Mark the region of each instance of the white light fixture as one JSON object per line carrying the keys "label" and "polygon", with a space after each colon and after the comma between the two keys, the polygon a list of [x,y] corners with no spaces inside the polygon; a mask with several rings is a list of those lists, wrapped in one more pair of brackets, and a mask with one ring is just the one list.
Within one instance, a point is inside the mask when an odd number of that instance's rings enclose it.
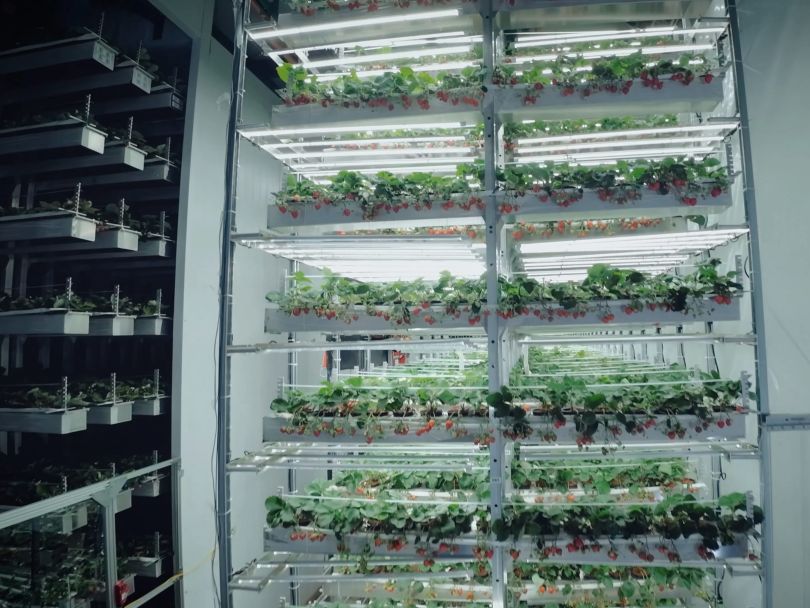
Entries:
{"label": "white light fixture", "polygon": [[383,62],[406,59],[433,56],[454,55],[468,53],[473,49],[470,45],[459,45],[461,46],[439,47],[382,53],[358,55],[347,55],[334,59],[307,61],[303,62],[300,66],[306,69],[318,69],[339,66]]}
{"label": "white light fixture", "polygon": [[[406,173],[421,172],[437,174],[455,174],[457,167],[456,165],[428,165],[430,166],[412,164],[408,166],[397,166],[371,167],[355,168],[354,171],[367,174],[374,174],[380,172],[387,172],[397,174]],[[341,170],[339,167],[327,170],[303,170],[295,172],[308,178],[334,176]],[[318,182],[321,183],[329,183],[327,182]]]}
{"label": "white light fixture", "polygon": [[529,156],[520,158],[520,163],[568,162],[591,161],[606,161],[622,159],[651,158],[674,156],[692,156],[709,154],[715,149],[710,146],[702,147],[657,148],[635,151],[618,151],[612,154],[603,152],[589,153],[578,153],[538,156]]}
{"label": "white light fixture", "polygon": [[326,126],[310,128],[300,127],[281,129],[276,129],[264,127],[240,129],[240,134],[248,139],[262,137],[270,137],[320,135],[334,133],[381,132],[403,130],[411,130],[415,131],[423,130],[467,128],[475,125],[458,122],[437,122],[435,123],[404,123],[380,124],[360,126],[356,125],[344,126]]}
{"label": "white light fixture", "polygon": [[475,37],[465,35],[462,30],[453,32],[396,37],[389,39],[376,39],[346,43],[336,42],[322,45],[290,48],[286,49],[272,49],[267,52],[268,56],[279,63],[281,56],[291,54],[304,55],[316,51],[349,48],[362,48],[366,49],[381,48],[398,48],[417,45],[458,43],[474,41]]}
{"label": "white light fixture", "polygon": [[514,45],[515,48],[523,48],[541,46],[550,46],[567,43],[592,42],[665,36],[692,35],[704,35],[719,34],[725,32],[726,26],[719,26],[696,28],[688,28],[677,30],[673,26],[622,31],[620,30],[596,32],[546,34],[527,34],[519,35],[518,40]]}
{"label": "white light fixture", "polygon": [[[475,60],[465,60],[461,61],[455,61],[408,66],[415,72],[437,72],[442,71],[446,72],[460,70],[469,67],[474,67],[480,65],[480,62]],[[360,79],[365,79],[380,76],[391,73],[393,69],[383,69],[349,72],[338,72],[334,73],[318,74],[318,82],[330,82],[344,76],[352,75]]]}
{"label": "white light fixture", "polygon": [[379,138],[332,140],[290,141],[286,143],[270,144],[262,144],[260,147],[266,150],[272,150],[284,148],[299,147],[345,147],[383,145],[391,145],[412,143],[453,142],[461,142],[467,139],[465,136],[457,135],[447,135],[445,136],[422,136],[391,138]]}
{"label": "white light fixture", "polygon": [[561,56],[572,57],[581,57],[585,59],[595,59],[609,57],[621,57],[633,55],[640,52],[643,55],[654,55],[690,52],[710,50],[714,48],[714,44],[687,44],[685,45],[671,45],[656,47],[640,47],[612,49],[608,49],[593,51],[586,51],[578,53],[566,53],[524,56],[517,56],[512,59],[512,64],[522,64],[534,62],[549,61],[553,61]]}
{"label": "white light fixture", "polygon": [[325,236],[315,237],[273,238],[267,241],[245,243],[270,253],[321,268],[327,268],[341,275],[365,281],[387,281],[422,278],[428,281],[437,280],[443,270],[450,271],[453,275],[468,278],[477,278],[485,271],[483,258],[470,248],[470,241],[459,236],[417,236],[413,237],[369,236]]}
{"label": "white light fixture", "polygon": [[657,135],[726,130],[732,130],[740,124],[736,121],[727,122],[711,122],[699,125],[688,125],[668,127],[643,128],[639,129],[610,130],[591,132],[586,132],[555,136],[518,138],[518,145],[537,144],[556,142],[576,141],[594,139],[609,139],[647,135]]}
{"label": "white light fixture", "polygon": [[260,40],[272,38],[280,38],[300,34],[306,34],[338,30],[350,29],[396,23],[430,20],[458,16],[460,13],[459,9],[448,9],[435,11],[416,11],[394,15],[359,19],[344,20],[280,29],[248,29],[248,35],[255,40]]}
{"label": "white light fixture", "polygon": [[[285,153],[273,153],[275,157],[281,160],[290,160],[300,158],[355,158],[371,156],[396,156],[419,155],[435,155],[439,154],[448,155],[457,154],[463,152],[470,152],[471,148],[464,148],[457,146],[440,147],[418,147],[382,149],[326,151],[316,151]],[[434,161],[425,158],[426,163]],[[407,162],[413,162],[412,158]],[[423,161],[419,158],[418,162]]]}
{"label": "white light fixture", "polygon": [[718,142],[723,140],[725,136],[719,135],[712,136],[686,137],[656,138],[630,140],[623,140],[603,142],[592,142],[573,144],[568,144],[562,143],[554,145],[540,146],[529,146],[525,148],[519,148],[519,154],[523,155],[533,153],[570,150],[607,149],[618,148],[663,145],[682,145],[692,143],[703,143]]}
{"label": "white light fixture", "polygon": [[[299,171],[309,169],[315,169],[340,166],[341,167],[373,167],[377,164],[393,166],[408,165],[414,165],[414,159],[381,159],[377,162],[369,159],[359,161],[304,163],[289,166],[295,171]],[[434,163],[438,164],[463,163],[471,162],[479,158],[478,156],[472,155],[447,158],[426,158],[418,159],[418,163],[425,165]],[[382,169],[375,169],[378,171]]]}

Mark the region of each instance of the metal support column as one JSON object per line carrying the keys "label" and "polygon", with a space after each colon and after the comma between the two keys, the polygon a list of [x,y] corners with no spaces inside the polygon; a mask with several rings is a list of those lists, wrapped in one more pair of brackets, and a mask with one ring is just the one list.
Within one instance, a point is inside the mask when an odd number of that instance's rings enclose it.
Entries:
{"label": "metal support column", "polygon": [[[499,391],[502,384],[502,337],[497,311],[499,295],[498,283],[501,233],[501,225],[496,195],[497,185],[496,175],[498,123],[491,83],[492,72],[495,64],[494,15],[491,0],[480,2],[483,28],[483,58],[485,71],[484,80],[488,87],[482,106],[483,119],[484,173],[486,249],[487,314],[486,319],[488,362],[488,383],[490,391]],[[504,487],[504,475],[505,441],[491,412],[495,436],[494,443],[490,445],[490,515],[493,521],[501,518]],[[506,604],[506,567],[505,552],[502,547],[495,547],[491,562],[492,580],[492,608],[503,608]]]}
{"label": "metal support column", "polygon": [[117,497],[126,482],[126,479],[118,478],[105,487],[102,491],[92,496],[93,500],[100,505],[102,512],[104,531],[105,583],[105,589],[106,607],[111,608],[116,607],[115,588],[118,579],[117,560],[116,523],[116,507]]}
{"label": "metal support column", "polygon": [[[743,182],[743,201],[749,228],[749,247],[751,270],[752,331],[757,338],[754,348],[756,387],[759,414],[767,416],[770,412],[765,341],[760,339],[764,328],[764,297],[760,261],[759,232],[753,170],[751,162],[752,148],[750,139],[748,110],[745,86],[745,68],[743,62],[739,20],[736,0],[726,0],[734,73],[734,83],[740,123],[739,136],[741,151],[741,175]],[[766,517],[762,525],[762,594],[762,604],[764,608],[773,608],[773,597],[771,589],[774,550],[772,517]],[[761,435],[760,464],[761,496],[764,513],[773,514],[773,504],[771,471],[772,467],[769,436],[769,429],[765,428]]]}
{"label": "metal support column", "polygon": [[227,160],[225,179],[225,198],[223,208],[221,243],[219,305],[217,397],[216,470],[216,527],[219,558],[219,587],[221,608],[230,608],[231,602],[229,583],[232,570],[230,515],[230,491],[227,464],[230,459],[230,363],[228,348],[232,341],[231,328],[232,304],[232,273],[234,246],[230,236],[235,228],[235,216],[237,197],[237,178],[239,159],[239,135],[237,129],[241,116],[246,65],[247,34],[245,28],[250,16],[250,3],[245,0],[234,0],[234,41],[232,73],[231,101],[227,140]]}

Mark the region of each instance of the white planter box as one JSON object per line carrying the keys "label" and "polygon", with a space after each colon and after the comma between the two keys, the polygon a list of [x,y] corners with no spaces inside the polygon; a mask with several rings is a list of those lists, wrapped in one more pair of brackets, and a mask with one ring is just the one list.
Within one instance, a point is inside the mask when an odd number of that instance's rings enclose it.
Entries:
{"label": "white planter box", "polygon": [[88,410],[84,408],[63,410],[59,409],[27,408],[0,408],[0,431],[21,432],[63,435],[86,430],[88,422]]}
{"label": "white planter box", "polygon": [[142,482],[137,482],[133,489],[133,495],[139,497],[146,497],[151,498],[158,497],[168,489],[168,483],[169,479],[165,475],[161,475]]}
{"label": "white planter box", "polygon": [[0,240],[5,241],[58,239],[76,239],[87,242],[92,242],[97,238],[95,222],[89,218],[66,211],[55,211],[27,215],[11,216],[0,218]]}
{"label": "white planter box", "polygon": [[135,319],[134,331],[134,335],[143,336],[147,336],[170,335],[171,331],[171,318],[163,316],[140,316]]}
{"label": "white planter box", "polygon": [[90,323],[89,334],[97,336],[129,336],[134,335],[135,316],[129,316],[117,315],[114,313],[93,313],[90,319]]}
{"label": "white planter box", "polygon": [[156,416],[165,414],[169,409],[170,397],[166,396],[163,396],[150,399],[136,399],[133,403],[133,416]]}
{"label": "white planter box", "polygon": [[113,405],[95,405],[87,408],[87,419],[89,424],[100,425],[113,425],[128,422],[132,420],[132,410],[133,402],[119,402]]}
{"label": "white planter box", "polygon": [[87,335],[89,331],[90,313],[69,311],[65,309],[33,309],[27,310],[0,312],[0,335],[36,335],[40,336]]}

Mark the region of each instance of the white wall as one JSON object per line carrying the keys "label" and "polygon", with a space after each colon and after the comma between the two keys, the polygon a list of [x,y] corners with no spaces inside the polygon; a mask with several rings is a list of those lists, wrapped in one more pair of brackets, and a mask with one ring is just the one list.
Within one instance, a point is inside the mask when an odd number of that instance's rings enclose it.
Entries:
{"label": "white wall", "polygon": [[[218,582],[214,497],[215,397],[220,241],[226,159],[226,136],[230,98],[231,54],[210,36],[214,0],[152,0],[154,4],[194,38],[190,79],[178,240],[175,323],[173,397],[173,453],[182,459],[180,533],[180,554],[184,571],[183,596],[185,607],[215,608]],[[232,382],[232,454],[237,455],[261,445],[261,419],[273,397],[278,376],[286,371],[286,357],[245,355],[234,359]],[[279,287],[286,262],[239,247],[235,259],[234,343],[264,342],[262,301],[266,292]],[[235,476],[232,481],[233,565],[238,568],[263,554],[264,499],[284,476],[270,474]],[[268,156],[247,144],[243,149],[237,221],[237,229],[254,233],[266,225],[266,193],[278,189],[279,169]],[[246,84],[245,121],[266,120],[273,95],[249,74]],[[259,606],[259,595],[239,594],[240,607]]]}
{"label": "white wall", "polygon": [[[807,320],[806,304],[810,291],[807,279],[808,249],[806,231],[810,216],[805,183],[810,155],[810,131],[807,127],[807,100],[810,96],[806,62],[810,54],[810,41],[806,29],[810,19],[810,4],[803,0],[782,0],[778,2],[763,2],[759,0],[738,0],[744,72],[750,129],[762,274],[764,326],[760,328],[767,354],[767,373],[771,412],[809,414],[806,379],[810,376],[810,324]],[[807,514],[810,510],[810,470],[807,466],[809,444],[806,432],[781,432],[773,435],[772,502],[766,515],[773,525],[773,575],[770,584],[771,606],[778,608],[810,605],[810,528],[807,523]]]}

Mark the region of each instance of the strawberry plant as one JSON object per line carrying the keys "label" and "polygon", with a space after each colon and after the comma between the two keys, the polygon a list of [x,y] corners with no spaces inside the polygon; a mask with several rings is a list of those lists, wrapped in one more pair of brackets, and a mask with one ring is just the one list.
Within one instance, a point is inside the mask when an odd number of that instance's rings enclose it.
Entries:
{"label": "strawberry plant", "polygon": [[554,136],[634,129],[644,129],[660,127],[670,127],[678,124],[677,115],[651,115],[644,117],[606,117],[598,120],[584,119],[549,121],[537,120],[519,123],[511,122],[504,124],[504,143],[507,151],[515,151],[518,138]]}
{"label": "strawberry plant", "polygon": [[[589,270],[587,278],[579,283],[541,283],[531,278],[518,276],[511,280],[499,277],[499,301],[497,313],[504,319],[532,316],[541,319],[549,319],[584,316],[589,312],[601,313],[603,322],[611,322],[607,302],[619,300],[627,301],[623,313],[631,315],[646,309],[672,311],[690,314],[705,310],[707,298],[712,298],[718,305],[729,304],[743,287],[735,279],[735,272],[722,274],[717,271],[719,260],[710,260],[688,275],[659,274],[652,276],[636,271],[612,268],[606,265],[595,265]],[[319,289],[315,289],[310,279],[302,273],[293,274],[294,284],[283,294],[273,292],[267,295],[268,300],[277,304],[280,310],[294,317],[310,314],[329,320],[336,319],[349,323],[358,320],[360,311],[371,317],[378,317],[395,325],[408,325],[417,317],[432,325],[440,319],[459,319],[463,314],[471,325],[480,324],[485,315],[486,285],[484,280],[455,279],[446,273],[432,286],[421,280],[370,284],[340,277],[327,273]]]}
{"label": "strawberry plant", "polygon": [[[746,500],[743,494],[736,493],[721,497],[717,503],[698,502],[693,495],[676,493],[655,506],[609,507],[573,506],[566,508],[558,505],[540,508],[520,505],[509,506],[503,518],[493,521],[492,532],[500,542],[509,539],[518,540],[526,535],[538,539],[540,548],[548,541],[555,541],[562,533],[573,540],[566,545],[569,553],[586,553],[591,551],[593,542],[601,543],[605,538],[617,538],[632,539],[650,536],[660,538],[666,548],[667,542],[698,535],[702,538],[702,546],[707,550],[705,560],[713,557],[710,552],[735,542],[735,534],[755,534],[755,527],[763,521],[763,513],[760,507],[754,506],[752,518],[746,514]],[[655,556],[644,548],[642,558],[654,562]],[[668,561],[679,561],[677,554]]]}
{"label": "strawberry plant", "polygon": [[431,102],[456,106],[460,104],[479,107],[482,96],[483,70],[481,66],[463,68],[460,72],[440,72],[434,74],[404,66],[372,78],[360,78],[355,70],[326,82],[319,82],[317,75],[311,74],[304,68],[284,63],[276,69],[280,78],[285,84],[285,105],[292,106],[318,104],[325,108],[332,106],[347,108],[377,108],[383,110],[393,110],[398,107],[407,109],[414,105],[425,111],[431,109]]}
{"label": "strawberry plant", "polygon": [[[617,161],[615,165],[594,167],[572,166],[565,163],[547,163],[543,165],[531,163],[509,166],[502,173],[504,188],[509,194],[518,198],[531,194],[543,203],[551,201],[562,207],[567,207],[581,200],[586,190],[595,191],[601,201],[617,204],[627,204],[639,199],[644,191],[662,196],[672,194],[687,206],[695,206],[699,198],[715,198],[728,190],[729,181],[725,169],[716,158],[708,157],[701,160],[681,158],[666,158],[659,161]],[[502,212],[519,211],[516,202],[508,201],[502,204]]]}
{"label": "strawberry plant", "polygon": [[[529,85],[521,94],[524,105],[532,105],[537,103],[546,87],[552,87],[565,97],[577,94],[584,98],[602,92],[628,94],[636,79],[640,79],[642,86],[654,89],[662,89],[666,81],[682,86],[689,86],[696,78],[703,83],[709,83],[714,79],[705,56],[688,53],[681,55],[676,61],[643,55],[640,51],[631,55],[610,57],[598,59],[586,59],[581,55],[560,54],[554,61],[533,62],[519,73],[509,62],[508,57],[502,65],[496,66],[492,79],[493,84],[504,87],[520,85]],[[699,67],[699,72],[694,71]]]}
{"label": "strawberry plant", "polygon": [[297,219],[304,208],[318,210],[333,207],[342,208],[345,216],[353,216],[358,208],[363,219],[371,219],[384,211],[397,213],[402,210],[411,208],[415,210],[430,209],[439,205],[446,211],[455,208],[484,210],[484,204],[481,198],[471,191],[471,184],[466,180],[455,177],[438,176],[426,173],[412,173],[401,177],[387,172],[380,172],[371,177],[350,171],[340,171],[326,186],[304,179],[298,180],[293,176],[288,176],[287,188],[276,196],[275,204],[278,212]]}

